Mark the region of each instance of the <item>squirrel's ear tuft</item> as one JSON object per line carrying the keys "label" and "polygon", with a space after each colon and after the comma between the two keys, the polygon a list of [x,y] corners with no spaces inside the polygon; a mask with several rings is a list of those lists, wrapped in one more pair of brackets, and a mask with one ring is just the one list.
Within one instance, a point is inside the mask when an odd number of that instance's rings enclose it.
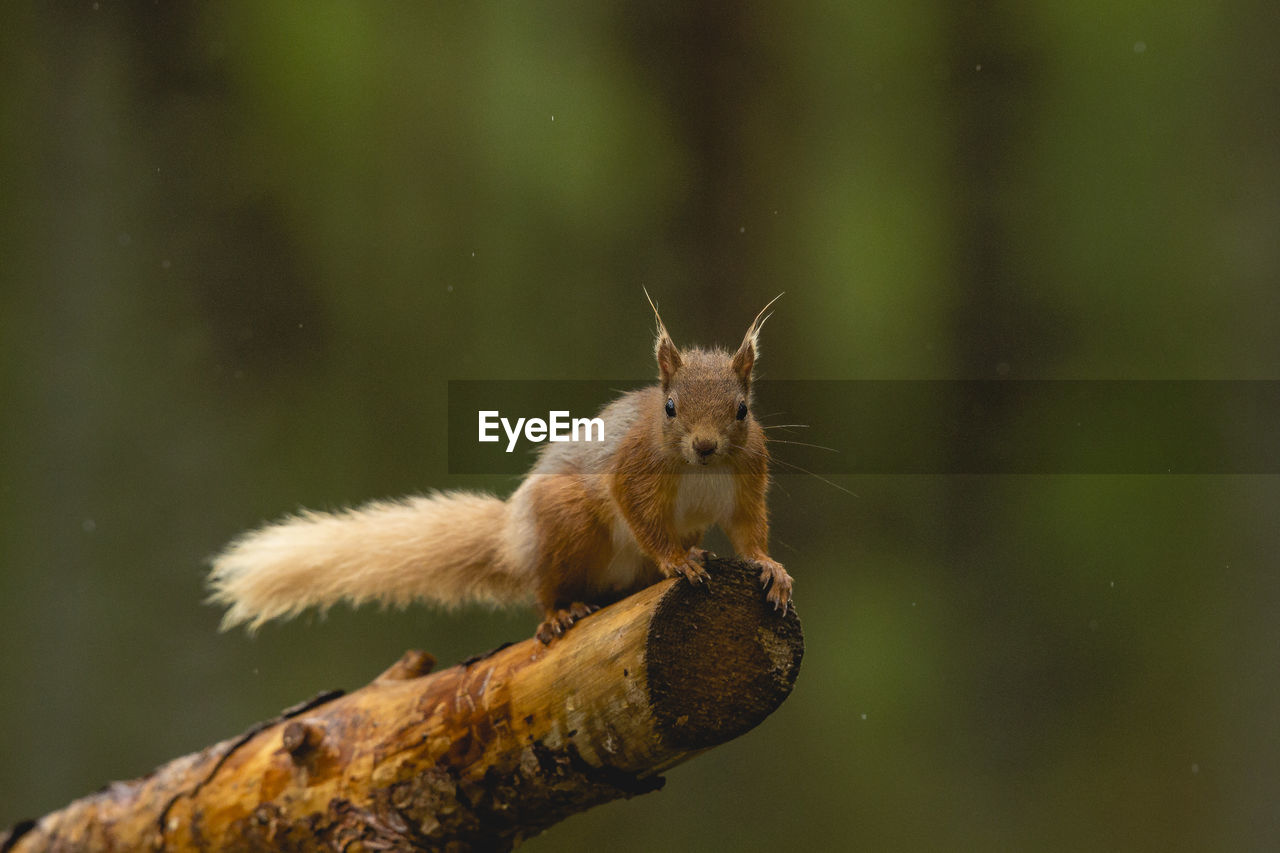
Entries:
{"label": "squirrel's ear tuft", "polygon": [[654,311],[657,327],[657,335],[655,343],[655,354],[659,369],[659,375],[664,387],[668,386],[682,363],[682,359],[679,352],[666,329],[654,303],[645,288],[645,295]]}
{"label": "squirrel's ear tuft", "polygon": [[758,337],[760,330],[771,315],[767,310],[784,294],[780,293],[765,306],[758,314],[747,331],[739,348],[732,358],[731,366],[734,371],[744,383],[749,382],[756,358],[758,354]]}

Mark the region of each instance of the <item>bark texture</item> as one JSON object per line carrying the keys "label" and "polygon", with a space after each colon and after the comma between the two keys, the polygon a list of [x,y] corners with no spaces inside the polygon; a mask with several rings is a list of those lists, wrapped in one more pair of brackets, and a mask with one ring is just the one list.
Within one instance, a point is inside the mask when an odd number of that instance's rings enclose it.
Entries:
{"label": "bark texture", "polygon": [[667,580],[585,618],[548,647],[530,638],[431,675],[432,657],[413,650],[367,686],[350,694],[322,694],[247,732],[162,766],[144,778],[115,783],[40,820],[12,827],[0,840],[2,851],[125,850],[503,850],[592,805],[659,789],[664,769],[754,728],[790,694],[804,650],[795,608],[782,615],[768,608],[755,571],[738,561],[713,560],[710,590]]}

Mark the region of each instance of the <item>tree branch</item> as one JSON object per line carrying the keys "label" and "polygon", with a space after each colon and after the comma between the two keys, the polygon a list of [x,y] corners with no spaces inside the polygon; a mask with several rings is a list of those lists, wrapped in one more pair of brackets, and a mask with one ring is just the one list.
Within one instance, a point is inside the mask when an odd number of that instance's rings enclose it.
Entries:
{"label": "tree branch", "polygon": [[144,778],[114,784],[38,821],[13,827],[0,841],[0,850],[128,849],[365,850],[389,849],[506,849],[568,816],[604,802],[658,789],[664,769],[752,729],[780,704],[792,690],[804,647],[795,609],[782,616],[767,607],[756,572],[741,562],[713,560],[710,590],[665,580],[583,620],[547,647],[532,638],[429,676],[434,659],[412,651],[371,683],[353,694],[324,694],[244,733],[164,765]]}

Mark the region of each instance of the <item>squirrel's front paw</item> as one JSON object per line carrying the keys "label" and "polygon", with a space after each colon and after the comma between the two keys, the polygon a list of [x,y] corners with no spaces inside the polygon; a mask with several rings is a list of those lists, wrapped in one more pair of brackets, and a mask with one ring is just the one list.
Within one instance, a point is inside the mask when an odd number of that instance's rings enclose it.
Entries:
{"label": "squirrel's front paw", "polygon": [[709,584],[710,576],[702,564],[708,552],[699,548],[691,548],[689,552],[681,559],[666,561],[659,564],[659,570],[667,577],[682,576],[693,585]]}
{"label": "squirrel's front paw", "polygon": [[763,586],[768,590],[766,597],[776,610],[786,613],[788,604],[792,596],[793,580],[781,564],[769,558],[765,557],[750,561],[761,569],[760,579]]}

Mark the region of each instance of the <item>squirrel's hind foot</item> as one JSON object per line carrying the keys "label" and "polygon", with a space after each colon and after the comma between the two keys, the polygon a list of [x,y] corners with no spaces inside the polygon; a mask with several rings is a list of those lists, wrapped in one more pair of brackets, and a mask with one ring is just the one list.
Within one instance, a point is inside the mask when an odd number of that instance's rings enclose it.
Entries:
{"label": "squirrel's hind foot", "polygon": [[555,638],[563,635],[575,622],[600,609],[599,605],[575,602],[566,607],[547,611],[547,617],[539,626],[535,635],[544,645],[549,644]]}

